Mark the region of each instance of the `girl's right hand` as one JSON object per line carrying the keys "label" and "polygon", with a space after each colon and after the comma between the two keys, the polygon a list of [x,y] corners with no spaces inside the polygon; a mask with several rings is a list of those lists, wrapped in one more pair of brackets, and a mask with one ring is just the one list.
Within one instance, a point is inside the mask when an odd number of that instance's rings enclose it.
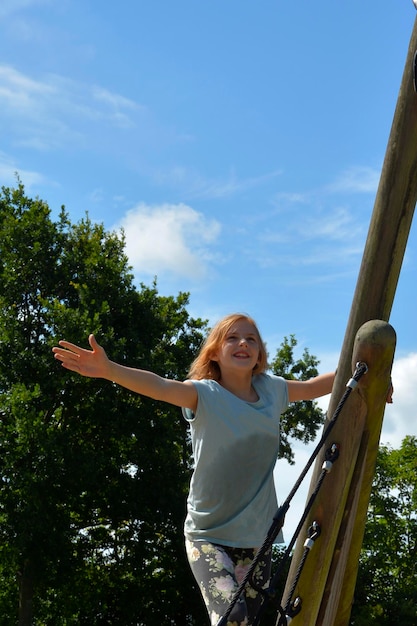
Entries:
{"label": "girl's right hand", "polygon": [[64,340],[59,341],[59,347],[53,347],[54,358],[61,362],[62,366],[67,369],[78,373],[83,376],[102,378],[106,378],[109,368],[110,362],[104,350],[97,342],[93,334],[89,335],[89,344],[93,350],[87,350]]}

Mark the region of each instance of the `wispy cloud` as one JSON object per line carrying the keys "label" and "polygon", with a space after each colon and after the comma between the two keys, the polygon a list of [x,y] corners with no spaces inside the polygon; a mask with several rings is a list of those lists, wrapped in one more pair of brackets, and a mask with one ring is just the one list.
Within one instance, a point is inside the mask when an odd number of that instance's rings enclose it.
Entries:
{"label": "wispy cloud", "polygon": [[6,107],[14,110],[17,115],[20,112],[28,113],[36,103],[45,98],[52,96],[56,91],[55,87],[42,81],[37,81],[23,74],[11,66],[2,64],[0,67],[0,99]]}
{"label": "wispy cloud", "polygon": [[107,111],[106,116],[110,114],[114,122],[118,125],[124,128],[134,127],[135,123],[131,115],[141,111],[146,112],[146,107],[138,104],[132,100],[126,97],[108,90],[97,85],[92,87],[92,95],[96,102],[105,106]]}
{"label": "wispy cloud", "polygon": [[140,204],[128,212],[114,228],[124,230],[126,239],[126,253],[135,270],[135,274],[140,277],[144,275],[150,277],[163,275],[180,276],[195,280],[200,279],[207,275],[208,268],[207,264],[212,258],[211,247],[215,242],[222,228],[217,221],[208,219],[202,214],[184,204],[164,204],[157,206],[151,206]]}
{"label": "wispy cloud", "polygon": [[342,207],[330,208],[326,210],[314,206],[308,207],[307,212],[303,205],[297,210],[294,206],[291,217],[287,217],[284,222],[279,220],[276,228],[269,228],[261,233],[259,238],[264,242],[274,243],[299,242],[310,242],[316,240],[330,241],[353,240],[363,234],[363,230],[362,225],[358,224],[353,213]]}
{"label": "wispy cloud", "polygon": [[0,178],[2,182],[2,185],[14,187],[16,184],[16,175],[18,174],[24,183],[27,190],[29,190],[34,186],[38,186],[42,184],[47,184],[48,182],[41,173],[31,170],[23,169],[17,166],[16,162],[10,157],[4,153],[0,152]]}
{"label": "wispy cloud", "polygon": [[352,212],[343,207],[337,207],[325,215],[321,215],[319,219],[313,216],[308,216],[298,225],[298,233],[304,240],[321,239],[336,241],[345,240],[343,241],[355,239],[363,233],[362,225],[358,224]]}
{"label": "wispy cloud", "polygon": [[92,86],[54,74],[49,74],[39,79],[26,75],[10,65],[0,64],[0,103],[3,119],[7,119],[14,143],[40,149],[54,149],[59,147],[83,143],[88,147],[89,141],[84,138],[90,133],[90,123],[98,123],[104,128],[116,128],[125,129],[135,127],[139,122],[138,117],[145,111],[144,107],[125,97],[97,85]]}
{"label": "wispy cloud", "polygon": [[379,183],[380,175],[380,169],[376,169],[368,166],[353,166],[343,171],[336,179],[326,187],[327,192],[332,193],[366,193],[375,194]]}
{"label": "wispy cloud", "polygon": [[278,177],[282,174],[281,170],[276,170],[255,176],[241,177],[233,169],[223,178],[211,179],[190,168],[182,166],[176,166],[170,169],[156,171],[153,176],[156,183],[162,185],[169,185],[177,188],[181,188],[182,192],[190,199],[215,199],[226,198],[263,185]]}
{"label": "wispy cloud", "polygon": [[0,19],[3,18],[8,17],[21,11],[21,10],[29,8],[33,6],[38,6],[50,4],[52,0],[3,0],[0,4]]}
{"label": "wispy cloud", "polygon": [[[372,207],[368,197],[366,201],[369,211],[364,210],[363,203],[358,204],[358,196],[371,194],[375,192],[378,181],[379,172],[371,168],[353,167],[342,172],[334,181],[312,190],[281,191],[273,198],[273,208],[268,214],[264,213],[255,216],[259,229],[256,259],[261,268],[281,267],[294,268],[316,268],[314,275],[309,271],[300,281],[329,282],[350,274],[357,265],[362,255]],[[292,274],[291,281],[297,280]]]}

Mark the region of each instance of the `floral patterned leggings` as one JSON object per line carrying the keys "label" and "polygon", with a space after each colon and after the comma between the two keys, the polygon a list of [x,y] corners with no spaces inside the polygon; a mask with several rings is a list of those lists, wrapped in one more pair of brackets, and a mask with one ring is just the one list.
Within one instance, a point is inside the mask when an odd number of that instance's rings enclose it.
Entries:
{"label": "floral patterned leggings", "polygon": [[[257,552],[257,549],[232,548],[203,541],[197,541],[193,542],[186,539],[186,547],[187,555],[192,571],[201,591],[210,619],[210,625],[215,626],[227,610],[234,595],[245,576]],[[248,584],[244,592],[235,605],[228,619],[227,626],[250,626],[257,614],[262,602],[262,595]],[[269,550],[260,561],[255,569],[253,579],[257,586],[267,588],[271,572],[271,550]]]}

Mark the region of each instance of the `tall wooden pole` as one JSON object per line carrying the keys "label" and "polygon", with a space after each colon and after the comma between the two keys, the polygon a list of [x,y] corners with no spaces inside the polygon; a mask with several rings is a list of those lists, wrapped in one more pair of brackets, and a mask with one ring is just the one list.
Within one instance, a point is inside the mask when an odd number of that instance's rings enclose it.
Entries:
{"label": "tall wooden pole", "polygon": [[[329,443],[339,443],[341,447],[339,459],[326,479],[297,543],[283,599],[285,605],[303,550],[303,541],[312,522],[317,521],[321,528],[321,535],[308,557],[294,594],[301,598],[301,611],[290,622],[296,626],[344,626],[348,624],[374,471],[395,343],[395,332],[388,324],[417,198],[417,95],[414,84],[415,56],[417,49],[417,18],[411,37],[403,76],[362,261],[342,349],[328,414],[332,416],[345,389],[345,385],[352,373],[352,360],[363,355],[371,367],[341,413]],[[325,451],[316,461],[310,488],[310,497],[320,473]]]}

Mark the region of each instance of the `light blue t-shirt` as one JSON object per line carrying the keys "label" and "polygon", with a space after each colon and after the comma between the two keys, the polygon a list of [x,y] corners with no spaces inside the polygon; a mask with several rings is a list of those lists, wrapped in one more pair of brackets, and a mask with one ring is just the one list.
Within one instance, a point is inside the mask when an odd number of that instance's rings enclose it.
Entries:
{"label": "light blue t-shirt", "polygon": [[192,380],[198,392],[198,406],[195,414],[187,408],[182,411],[190,426],[195,468],[191,480],[184,531],[187,538],[194,541],[203,540],[233,547],[256,548],[262,544],[278,508],[273,476],[273,472],[279,449],[279,432],[280,414],[288,407],[288,389],[285,379],[273,375],[261,374],[253,377],[253,385],[260,399],[254,403],[246,402],[228,391],[214,380]]}

